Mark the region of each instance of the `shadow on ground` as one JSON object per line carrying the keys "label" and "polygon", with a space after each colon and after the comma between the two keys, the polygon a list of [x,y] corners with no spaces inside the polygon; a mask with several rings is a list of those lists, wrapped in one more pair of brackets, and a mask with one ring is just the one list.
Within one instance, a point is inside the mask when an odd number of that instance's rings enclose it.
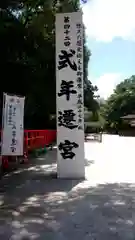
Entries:
{"label": "shadow on ground", "polygon": [[[54,149],[53,151],[46,155],[46,160],[44,156],[34,161],[26,167],[23,167],[16,172],[5,176],[0,183],[0,239],[7,240],[11,239],[12,240],[18,239],[25,240],[30,239],[65,240],[69,239],[86,240],[131,240],[135,239],[135,185],[126,183],[120,184],[110,184],[100,185],[93,187],[86,181],[80,182],[77,180],[64,180],[56,179],[50,175],[51,168],[54,175],[56,174],[56,167],[55,163],[56,153]],[[49,162],[50,157],[53,161]]]}

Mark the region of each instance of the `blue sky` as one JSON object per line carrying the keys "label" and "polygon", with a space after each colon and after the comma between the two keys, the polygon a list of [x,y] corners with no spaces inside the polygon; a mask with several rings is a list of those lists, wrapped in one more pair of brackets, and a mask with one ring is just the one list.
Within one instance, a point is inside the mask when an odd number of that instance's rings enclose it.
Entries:
{"label": "blue sky", "polygon": [[98,86],[100,96],[106,98],[112,93],[116,85],[124,79],[131,76],[131,75],[135,74],[135,0],[90,0],[85,4],[83,6],[83,17],[84,23],[86,27],[87,41],[88,46],[92,53],[92,55],[89,64],[89,78],[92,82]]}

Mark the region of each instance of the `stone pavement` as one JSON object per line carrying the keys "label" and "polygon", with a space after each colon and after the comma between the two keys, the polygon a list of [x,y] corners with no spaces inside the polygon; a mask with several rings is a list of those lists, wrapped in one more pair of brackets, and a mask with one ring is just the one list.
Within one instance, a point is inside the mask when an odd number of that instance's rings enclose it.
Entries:
{"label": "stone pavement", "polygon": [[[5,176],[0,182],[0,240],[26,240],[30,239],[45,240],[116,240],[135,240],[135,184],[130,182],[103,182],[96,174],[95,177],[98,181],[94,181],[94,175],[91,176],[92,172],[92,168],[99,171],[98,163],[101,168],[101,164],[97,156],[97,151],[94,151],[95,145],[87,143],[85,147],[86,149],[86,157],[85,161],[86,167],[86,173],[87,179],[83,181],[73,180],[64,180],[56,179],[56,149],[54,149],[46,155],[30,161],[30,164],[21,167],[16,171]],[[104,157],[102,145],[96,145],[99,151],[98,156],[102,153]],[[111,171],[112,165],[108,165],[108,171]],[[119,175],[122,171],[122,166],[119,170]],[[92,154],[91,155],[87,154],[89,150]],[[104,174],[103,169],[100,170]]]}

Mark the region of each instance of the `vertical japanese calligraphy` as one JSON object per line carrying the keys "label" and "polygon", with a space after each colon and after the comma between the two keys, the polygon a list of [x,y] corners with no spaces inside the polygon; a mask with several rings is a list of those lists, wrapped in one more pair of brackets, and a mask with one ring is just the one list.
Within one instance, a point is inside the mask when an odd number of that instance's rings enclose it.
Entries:
{"label": "vertical japanese calligraphy", "polygon": [[24,106],[24,100],[23,96],[22,98],[16,96],[12,96],[5,94],[4,95],[4,101],[5,103],[3,107],[3,113],[2,140],[2,155],[12,155],[16,156],[23,155],[23,126]]}
{"label": "vertical japanese calligraphy", "polygon": [[83,44],[82,33],[83,29],[82,28],[82,24],[79,23],[79,21],[76,25],[76,32],[77,40],[76,38],[77,42],[76,41],[77,49],[77,67],[78,65],[77,79],[78,95],[78,99],[77,103],[78,107],[78,128],[79,130],[83,130],[84,128],[84,122],[83,117],[84,119],[83,114],[84,116],[83,107],[83,63],[82,65],[83,59]]}
{"label": "vertical japanese calligraphy", "polygon": [[84,177],[85,173],[84,168],[84,137],[83,104],[83,37],[82,16],[82,12],[71,13],[57,14],[56,17],[56,86],[57,108],[57,144],[58,148],[57,152],[58,168],[58,177],[65,178],[80,178]]}
{"label": "vertical japanese calligraphy", "polygon": [[67,47],[71,45],[70,30],[70,17],[69,16],[65,16],[64,19],[64,45]]}

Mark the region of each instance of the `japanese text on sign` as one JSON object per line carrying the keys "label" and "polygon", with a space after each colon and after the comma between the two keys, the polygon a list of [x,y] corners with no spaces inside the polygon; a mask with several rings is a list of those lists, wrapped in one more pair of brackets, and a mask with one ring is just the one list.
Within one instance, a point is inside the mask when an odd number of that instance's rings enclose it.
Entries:
{"label": "japanese text on sign", "polygon": [[4,102],[3,110],[3,114],[2,141],[2,155],[12,155],[16,156],[23,155],[23,124],[24,104],[24,97],[20,98],[16,96],[9,96],[11,95],[4,94],[4,98],[3,102]]}
{"label": "japanese text on sign", "polygon": [[[60,172],[63,171],[63,166],[61,169],[61,164],[62,164],[60,160],[64,160],[63,163],[64,165],[65,160],[70,160],[67,162],[79,162],[80,174],[81,176],[84,170],[84,165],[83,161],[84,155],[83,144],[84,146],[83,107],[83,37],[82,20],[82,16],[80,12],[70,13],[58,14],[56,18],[56,73],[57,105],[57,134],[58,156],[58,169]],[[77,171],[74,164],[72,167],[72,171]]]}

